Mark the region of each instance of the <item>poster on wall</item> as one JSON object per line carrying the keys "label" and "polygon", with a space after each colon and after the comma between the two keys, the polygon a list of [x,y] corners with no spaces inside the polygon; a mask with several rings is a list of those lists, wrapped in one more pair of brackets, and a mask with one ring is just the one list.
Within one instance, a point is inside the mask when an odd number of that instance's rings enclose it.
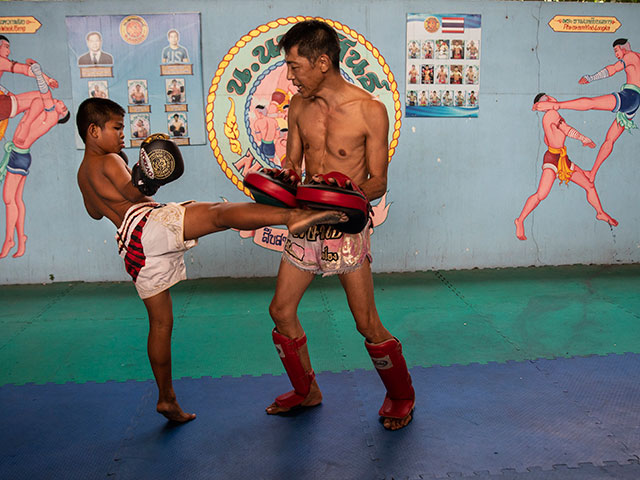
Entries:
{"label": "poster on wall", "polygon": [[[121,105],[127,112],[125,136],[128,147],[138,147],[149,133],[166,133],[179,145],[205,144],[201,58],[200,15],[196,13],[177,13],[172,14],[83,16],[66,16],[70,70],[72,74],[72,91],[75,109],[87,97],[110,98]],[[77,148],[84,148],[81,139],[77,137]]]}
{"label": "poster on wall", "polygon": [[476,14],[425,14],[409,13],[407,17],[406,62],[406,88],[405,117],[477,117],[479,109],[479,93],[481,38],[481,16]]}

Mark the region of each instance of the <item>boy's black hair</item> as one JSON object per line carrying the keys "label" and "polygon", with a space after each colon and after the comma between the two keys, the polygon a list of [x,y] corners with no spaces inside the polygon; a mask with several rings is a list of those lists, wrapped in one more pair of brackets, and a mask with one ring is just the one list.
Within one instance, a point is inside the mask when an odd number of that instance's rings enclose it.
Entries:
{"label": "boy's black hair", "polygon": [[76,123],[79,135],[85,144],[87,131],[90,125],[94,124],[103,129],[105,125],[113,116],[120,116],[124,117],[125,111],[119,104],[109,99],[92,97],[85,100],[79,106],[76,116]]}

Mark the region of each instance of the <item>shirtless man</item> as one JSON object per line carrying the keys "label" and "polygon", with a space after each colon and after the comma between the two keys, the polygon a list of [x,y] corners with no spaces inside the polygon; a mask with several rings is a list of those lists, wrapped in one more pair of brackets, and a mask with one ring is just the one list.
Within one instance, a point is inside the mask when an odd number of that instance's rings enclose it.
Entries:
{"label": "shirtless man", "polygon": [[[337,212],[291,209],[285,209],[257,204],[186,202],[182,204],[170,203],[165,205],[156,203],[151,196],[159,186],[147,177],[137,163],[131,171],[119,153],[124,147],[124,108],[109,99],[89,98],[80,105],[76,119],[79,134],[85,144],[85,153],[77,175],[77,179],[88,215],[97,220],[106,217],[118,228],[117,236],[120,253],[148,312],[149,320],[148,355],[159,392],[156,410],[171,421],[186,422],[195,418],[194,414],[184,412],[178,403],[172,384],[171,363],[171,333],[173,325],[172,303],[169,288],[187,277],[183,256],[185,251],[195,246],[199,237],[229,229],[252,230],[269,225],[286,225],[291,232],[298,233],[317,223],[336,223],[344,220],[344,215]],[[167,159],[166,150],[156,157]],[[176,149],[170,140],[163,140]]]}
{"label": "shirtless man", "polygon": [[[586,173],[574,163],[570,161],[566,153],[565,140],[567,136],[581,141],[584,146],[595,148],[595,143],[567,124],[563,118],[554,110],[550,110],[543,115],[542,124],[545,135],[544,140],[549,149],[544,156],[541,177],[537,191],[527,199],[520,215],[515,221],[517,239],[526,240],[523,223],[525,219],[548,195],[556,177],[562,182],[568,183],[570,181],[580,186],[585,190],[588,202],[597,212],[596,218],[604,221],[613,226],[617,226],[618,222],[607,214],[602,207],[594,184],[587,178]],[[555,98],[540,92],[534,99],[534,105],[538,102],[556,102]]]}
{"label": "shirtless man", "polygon": [[58,123],[65,123],[69,118],[70,114],[63,102],[52,98],[45,76],[37,63],[31,63],[29,71],[34,74],[39,87],[38,96],[34,97],[17,126],[12,139],[5,144],[4,149],[5,153],[0,163],[0,182],[6,176],[3,189],[3,198],[6,212],[5,239],[0,252],[0,258],[4,258],[15,245],[14,235],[17,236],[18,246],[13,258],[19,257],[25,254],[27,237],[24,232],[24,226],[26,210],[23,198],[23,193],[31,162],[30,147]]}
{"label": "shirtless man", "polygon": [[263,156],[270,161],[272,161],[275,155],[276,146],[275,145],[275,141],[279,134],[278,121],[274,118],[265,114],[265,107],[262,105],[258,105],[254,110],[256,117],[253,126],[254,138],[259,145],[259,149]]}
{"label": "shirtless man", "polygon": [[605,67],[593,75],[584,75],[579,80],[579,84],[587,84],[593,81],[607,78],[624,70],[626,77],[626,81],[619,92],[596,97],[583,97],[573,100],[558,102],[557,100],[553,101],[540,102],[534,105],[532,109],[542,111],[564,109],[583,111],[590,110],[602,110],[614,112],[616,116],[608,131],[591,170],[584,172],[588,179],[593,183],[599,168],[612,152],[614,145],[625,129],[629,130],[637,128],[633,119],[640,105],[640,54],[631,50],[630,44],[627,39],[621,38],[613,41],[613,49],[617,62]]}
{"label": "shirtless man", "polygon": [[[298,407],[312,407],[322,402],[322,395],[311,366],[305,334],[297,314],[298,305],[316,274],[338,274],[358,330],[365,339],[365,345],[387,389],[387,395],[380,412],[385,428],[396,430],[411,422],[415,395],[399,341],[382,325],[374,301],[369,234],[370,229],[368,224],[360,234],[345,234],[327,226],[314,227],[301,235],[289,235],[279,269],[275,293],[270,306],[270,314],[275,324],[273,339],[284,366],[294,387],[293,391],[280,395],[266,410],[268,414],[279,414]],[[369,200],[379,198],[386,192],[388,160],[388,116],[384,105],[363,89],[346,81],[340,74],[339,63],[340,46],[336,32],[324,22],[312,20],[295,24],[280,40],[279,48],[284,50],[289,78],[299,90],[292,99],[289,114],[289,131],[285,167],[301,176],[303,159],[306,167],[306,183],[321,174],[337,171],[346,175],[359,186]],[[328,259],[322,253],[329,252]]]}

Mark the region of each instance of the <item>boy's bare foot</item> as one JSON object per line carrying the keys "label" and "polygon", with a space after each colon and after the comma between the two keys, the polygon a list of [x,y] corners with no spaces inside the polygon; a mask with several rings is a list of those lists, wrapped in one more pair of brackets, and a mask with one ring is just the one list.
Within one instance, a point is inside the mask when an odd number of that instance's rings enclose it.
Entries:
{"label": "boy's bare foot", "polygon": [[290,215],[287,224],[288,230],[293,234],[298,234],[304,232],[310,227],[317,224],[331,224],[342,223],[348,221],[347,215],[339,211],[327,210],[312,210],[294,209],[290,211]]}
{"label": "boy's bare foot", "polygon": [[311,407],[319,405],[322,401],[322,394],[315,379],[311,386],[309,393],[302,403],[298,406],[289,408],[280,406],[275,402],[266,408],[266,413],[272,415],[289,412],[293,409],[304,407]]}
{"label": "boy's bare foot", "polygon": [[157,407],[157,412],[161,414],[171,421],[179,423],[184,423],[192,420],[196,418],[196,414],[189,414],[184,412],[176,401],[171,402],[158,402]]}
{"label": "boy's bare foot", "polygon": [[385,429],[392,430],[397,430],[406,427],[412,420],[412,416],[413,410],[405,417],[401,419],[393,418],[383,417],[383,425]]}

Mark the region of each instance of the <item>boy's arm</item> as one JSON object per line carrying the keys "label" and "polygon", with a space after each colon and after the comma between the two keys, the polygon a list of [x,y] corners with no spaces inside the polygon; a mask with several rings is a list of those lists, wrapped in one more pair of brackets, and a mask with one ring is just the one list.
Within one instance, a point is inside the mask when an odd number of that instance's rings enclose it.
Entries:
{"label": "boy's arm", "polygon": [[150,201],[153,199],[142,194],[139,189],[134,186],[131,179],[131,171],[122,158],[117,154],[113,153],[106,156],[103,166],[103,174],[110,182],[121,196],[130,202],[135,203],[143,201]]}

